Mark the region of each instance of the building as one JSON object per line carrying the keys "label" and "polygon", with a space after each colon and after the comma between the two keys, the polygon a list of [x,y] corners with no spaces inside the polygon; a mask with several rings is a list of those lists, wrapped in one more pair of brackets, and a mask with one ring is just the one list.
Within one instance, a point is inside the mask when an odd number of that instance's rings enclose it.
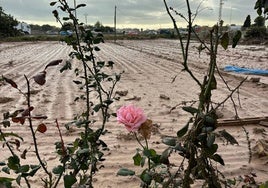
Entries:
{"label": "building", "polygon": [[30,25],[24,22],[19,22],[17,26],[13,27],[20,31],[24,33],[25,34],[31,34],[31,29]]}

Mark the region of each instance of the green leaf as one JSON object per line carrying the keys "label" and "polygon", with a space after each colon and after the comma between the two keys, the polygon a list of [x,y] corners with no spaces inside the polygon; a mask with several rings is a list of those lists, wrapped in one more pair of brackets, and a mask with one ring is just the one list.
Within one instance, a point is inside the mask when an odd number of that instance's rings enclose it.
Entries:
{"label": "green leaf", "polygon": [[16,178],[16,182],[19,186],[20,185],[21,179],[21,175],[20,175]]}
{"label": "green leaf", "polygon": [[133,157],[135,167],[136,166],[140,166],[141,164],[142,156],[138,153],[136,153]]}
{"label": "green leaf", "polygon": [[8,158],[8,164],[7,164],[10,169],[14,170],[18,170],[20,165],[20,160],[18,156],[15,155]]}
{"label": "green leaf", "polygon": [[155,156],[156,156],[157,153],[156,152],[154,149],[144,149],[143,153],[144,155],[145,156],[149,158],[151,158]]}
{"label": "green leaf", "polygon": [[107,67],[109,67],[113,68],[114,62],[112,61],[108,61],[108,63]]}
{"label": "green leaf", "polygon": [[122,176],[131,176],[135,175],[135,172],[131,170],[125,168],[121,168],[117,173],[117,175]]}
{"label": "green leaf", "polygon": [[8,174],[10,174],[10,168],[6,167],[4,167],[3,166],[2,171]]}
{"label": "green leaf", "polygon": [[95,51],[100,51],[100,48],[96,46],[94,48]]}
{"label": "green leaf", "polygon": [[242,33],[239,29],[238,32],[237,30],[233,39],[232,49],[233,48],[235,48],[239,41],[242,35]]}
{"label": "green leaf", "polygon": [[206,115],[204,118],[204,125],[207,127],[216,127],[216,123],[217,123],[216,117],[214,117],[211,115]]}
{"label": "green leaf", "polygon": [[29,165],[23,165],[19,167],[19,172],[20,172],[24,173],[29,171],[30,168]]}
{"label": "green leaf", "polygon": [[233,145],[236,144],[238,145],[238,143],[236,139],[224,129],[224,130],[219,131],[220,136],[221,136],[225,139],[226,139],[227,142],[231,142],[229,143]]}
{"label": "green leaf", "polygon": [[109,105],[113,103],[113,100],[109,99],[106,100],[102,102],[106,103],[105,104]]}
{"label": "green leaf", "polygon": [[51,1],[50,6],[54,6],[57,2],[52,2]]}
{"label": "green leaf", "polygon": [[193,116],[194,114],[199,112],[198,109],[194,108],[190,106],[185,106],[187,107],[182,107],[183,110],[192,114]]}
{"label": "green leaf", "polygon": [[67,17],[64,17],[62,19],[65,21],[67,21],[71,18]]}
{"label": "green leaf", "polygon": [[81,7],[85,7],[87,5],[85,4],[80,4],[76,6],[76,10],[77,9]]}
{"label": "green leaf", "polygon": [[[2,122],[4,127],[7,128],[5,127],[10,127],[10,121],[6,120],[5,120]],[[1,141],[1,137],[0,135],[0,139]]]}
{"label": "green leaf", "polygon": [[94,106],[93,110],[96,112],[98,112],[102,106],[101,104],[98,104]]}
{"label": "green leaf", "polygon": [[217,82],[215,76],[216,75],[213,75],[210,87],[211,89],[212,90],[217,89]]}
{"label": "green leaf", "polygon": [[0,166],[5,166],[7,164],[5,162],[1,161],[0,164]]}
{"label": "green leaf", "polygon": [[214,155],[217,151],[218,149],[218,145],[217,144],[213,144],[210,148],[205,148],[205,152],[209,155],[208,156]]}
{"label": "green leaf", "polygon": [[101,61],[100,61],[98,63],[97,61],[97,66],[102,68],[103,66],[104,68],[105,62]]}
{"label": "green leaf", "polygon": [[41,167],[40,165],[30,165],[30,167],[32,170],[28,173],[22,173],[22,175],[20,176],[24,177],[31,176],[32,178]]}
{"label": "green leaf", "polygon": [[169,157],[172,151],[172,149],[170,148],[165,149],[162,153],[161,158],[160,156],[160,161],[162,164],[166,164],[167,166],[169,163]]}
{"label": "green leaf", "polygon": [[146,171],[148,170],[144,170],[142,174],[140,176],[141,180],[147,185],[150,185],[152,180],[152,179],[151,175]]}
{"label": "green leaf", "polygon": [[260,8],[257,9],[257,13],[260,17],[262,14],[262,9]]}
{"label": "green leaf", "polygon": [[89,153],[89,149],[87,148],[79,150],[77,152],[78,155],[85,154]]}
{"label": "green leaf", "polygon": [[64,168],[62,165],[58,165],[57,167],[54,167],[52,171],[53,173],[58,175],[63,173],[65,169]]}
{"label": "green leaf", "polygon": [[83,83],[81,81],[73,80],[74,83],[78,85]]}
{"label": "green leaf", "polygon": [[184,136],[187,132],[189,127],[189,123],[187,123],[184,127],[177,132],[177,137],[180,138]]}
{"label": "green leaf", "polygon": [[175,146],[176,144],[177,139],[176,138],[168,137],[164,137],[162,140],[163,143],[169,146]]}
{"label": "green leaf", "polygon": [[55,18],[59,19],[59,15],[57,10],[53,10],[52,12]]}
{"label": "green leaf", "polygon": [[261,2],[263,1],[261,0],[257,0],[255,4],[254,9],[256,9],[261,8],[261,4],[263,4]]}
{"label": "green leaf", "polygon": [[71,175],[65,175],[64,178],[64,187],[67,188],[72,188],[72,184],[73,186],[77,181],[76,177]]}
{"label": "green leaf", "polygon": [[72,65],[70,61],[66,61],[65,65],[60,69],[60,73],[62,73],[64,71],[69,69],[70,71],[72,69]]}
{"label": "green leaf", "polygon": [[208,134],[207,139],[207,147],[210,148],[211,148],[215,141],[215,134],[211,133],[212,134]]}
{"label": "green leaf", "polygon": [[229,36],[228,32],[225,32],[222,36],[220,42],[221,46],[226,50],[228,48],[229,40]]}
{"label": "green leaf", "polygon": [[145,164],[147,158],[144,156],[143,155],[140,166],[143,167]]}
{"label": "green leaf", "polygon": [[224,164],[225,166],[224,161],[220,155],[216,154],[214,154],[211,158],[215,161],[219,163],[224,166]]}
{"label": "green leaf", "polygon": [[6,188],[12,188],[12,182],[14,179],[13,178],[1,177],[0,178],[0,185],[2,185]]}

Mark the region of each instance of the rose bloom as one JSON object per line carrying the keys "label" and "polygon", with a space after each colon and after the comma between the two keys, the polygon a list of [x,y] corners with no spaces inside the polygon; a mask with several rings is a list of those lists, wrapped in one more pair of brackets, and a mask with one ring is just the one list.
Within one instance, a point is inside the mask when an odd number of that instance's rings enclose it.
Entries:
{"label": "rose bloom", "polygon": [[128,106],[123,106],[117,110],[117,118],[118,122],[124,124],[127,130],[131,132],[137,131],[143,122],[144,123],[147,119],[147,118],[144,114],[143,110],[140,108],[136,107],[133,105],[126,105]]}

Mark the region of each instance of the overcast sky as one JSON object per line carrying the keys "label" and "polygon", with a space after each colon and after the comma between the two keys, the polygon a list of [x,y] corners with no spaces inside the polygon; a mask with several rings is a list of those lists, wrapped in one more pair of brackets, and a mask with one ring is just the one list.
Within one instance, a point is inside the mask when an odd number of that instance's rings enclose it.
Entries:
{"label": "overcast sky", "polygon": [[[78,17],[80,21],[85,23],[87,17],[87,23],[93,25],[99,20],[104,25],[113,26],[115,4],[117,7],[117,27],[122,28],[133,27],[146,29],[151,28],[157,29],[159,28],[172,27],[171,21],[166,12],[164,5],[163,0],[76,0],[76,4],[84,3],[88,6],[79,9],[77,12]],[[52,0],[0,0],[0,6],[4,9],[5,13],[10,14],[19,21],[24,21],[30,24],[38,24],[40,25],[47,24],[59,26],[56,22],[51,12],[56,8],[49,5]],[[252,23],[256,15],[254,8],[253,10],[256,0],[223,0],[222,18],[226,24],[235,23],[233,24],[242,25],[247,15],[251,15]],[[203,0],[201,5],[199,11],[195,24],[200,25],[213,25],[218,21],[219,11],[219,4],[220,0]],[[167,0],[167,3],[179,12],[186,16],[186,9],[185,0]],[[193,12],[194,12],[202,0],[190,0]],[[186,24],[178,16],[176,17],[179,27],[185,27]],[[74,5],[74,0],[69,0],[70,5]]]}

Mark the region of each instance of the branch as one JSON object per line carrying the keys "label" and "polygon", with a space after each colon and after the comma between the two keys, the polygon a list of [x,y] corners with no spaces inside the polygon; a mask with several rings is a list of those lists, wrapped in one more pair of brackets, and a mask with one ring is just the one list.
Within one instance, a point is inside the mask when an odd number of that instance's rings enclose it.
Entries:
{"label": "branch", "polygon": [[233,94],[236,90],[238,90],[241,86],[247,79],[248,78],[246,78],[242,80],[236,88],[232,90],[230,94],[225,98],[227,99],[225,99],[214,108],[215,111],[217,109],[224,104]]}
{"label": "branch", "polygon": [[[189,18],[188,22],[189,26],[188,35],[186,46],[187,47],[184,47],[182,39],[182,37],[176,23],[176,21],[172,15],[171,14],[166,2],[166,0],[163,0],[166,8],[166,10],[172,21],[175,29],[179,38],[182,53],[183,57],[183,62],[184,70],[188,72],[190,75],[200,87],[201,88],[202,88],[202,84],[200,82],[193,74],[189,68],[187,63],[188,59],[188,52],[191,35],[192,26],[191,23],[191,15]],[[187,3],[188,13],[192,14],[191,13],[190,8],[189,1],[187,0]]]}

